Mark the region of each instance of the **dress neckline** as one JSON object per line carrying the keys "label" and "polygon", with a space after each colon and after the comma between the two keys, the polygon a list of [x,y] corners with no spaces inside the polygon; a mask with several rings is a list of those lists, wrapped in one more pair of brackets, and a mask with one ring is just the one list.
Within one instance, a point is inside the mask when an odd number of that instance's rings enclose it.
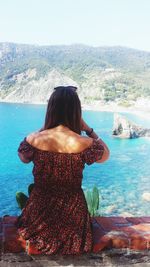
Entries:
{"label": "dress neckline", "polygon": [[59,152],[44,150],[40,149],[36,147],[35,147],[29,143],[26,139],[26,138],[25,136],[24,140],[27,144],[35,150],[36,150],[43,153],[45,153],[43,152],[53,154],[68,155],[76,155],[84,153],[90,149],[94,146],[96,141],[98,140],[94,139],[93,140],[92,144],[83,150],[84,151],[73,153],[63,152]]}

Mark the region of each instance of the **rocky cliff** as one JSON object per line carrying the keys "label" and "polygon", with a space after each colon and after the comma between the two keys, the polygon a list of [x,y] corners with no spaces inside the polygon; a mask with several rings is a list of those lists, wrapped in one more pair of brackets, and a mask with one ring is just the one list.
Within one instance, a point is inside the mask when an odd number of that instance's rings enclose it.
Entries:
{"label": "rocky cliff", "polygon": [[47,101],[52,92],[53,88],[60,85],[66,85],[70,84],[73,85],[78,86],[78,84],[70,78],[64,75],[63,75],[56,70],[52,70],[46,75],[45,76],[38,79],[34,79],[36,76],[36,69],[29,69],[28,71],[12,76],[12,79],[15,80],[15,85],[11,86],[11,91],[0,100],[3,101],[7,102],[34,103],[47,103]]}

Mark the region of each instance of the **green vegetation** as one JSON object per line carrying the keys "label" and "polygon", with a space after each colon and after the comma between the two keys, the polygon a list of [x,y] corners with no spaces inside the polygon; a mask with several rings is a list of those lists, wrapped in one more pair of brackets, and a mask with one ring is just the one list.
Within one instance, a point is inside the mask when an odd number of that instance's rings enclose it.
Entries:
{"label": "green vegetation", "polygon": [[90,190],[86,190],[85,192],[85,196],[88,208],[88,210],[91,216],[96,216],[96,215],[98,216],[99,215],[98,211],[100,202],[99,197],[99,191],[97,187],[95,186],[94,186],[92,191]]}
{"label": "green vegetation", "polygon": [[22,210],[25,206],[26,202],[27,202],[28,198],[25,194],[21,192],[17,192],[16,195],[16,200],[20,209]]}
{"label": "green vegetation", "polygon": [[123,100],[117,103],[121,106],[127,107],[130,107],[131,105],[127,100]]}
{"label": "green vegetation", "polygon": [[[16,192],[16,200],[20,209],[22,210],[25,206],[28,199],[28,196],[26,195],[22,192]],[[31,193],[34,187],[34,182],[32,185],[31,183],[28,187],[28,195],[30,196]]]}
{"label": "green vegetation", "polygon": [[[92,190],[86,190],[84,193],[88,208],[88,210],[91,216],[99,216],[99,210],[100,200],[99,191],[97,187],[95,185]],[[28,186],[28,187],[28,196],[24,194],[23,192],[16,192],[16,200],[20,209],[22,210],[25,206],[28,199],[28,197],[31,193],[34,187],[34,183],[33,183]]]}
{"label": "green vegetation", "polygon": [[[37,46],[6,43],[0,43],[0,52],[1,56],[0,61],[0,96],[3,97],[7,96],[10,92],[18,87],[18,82],[20,87],[32,81],[38,81],[41,77],[45,77],[51,70],[55,69],[60,73],[74,80],[78,84],[86,98],[108,101],[123,101],[128,102],[131,100],[135,101],[139,97],[150,97],[150,53],[142,51],[121,47],[98,47],[96,48],[83,45],[59,46]],[[19,82],[16,77],[18,75],[34,69],[36,70],[36,75],[32,77],[25,77],[23,81]],[[30,83],[31,91],[32,87]]]}

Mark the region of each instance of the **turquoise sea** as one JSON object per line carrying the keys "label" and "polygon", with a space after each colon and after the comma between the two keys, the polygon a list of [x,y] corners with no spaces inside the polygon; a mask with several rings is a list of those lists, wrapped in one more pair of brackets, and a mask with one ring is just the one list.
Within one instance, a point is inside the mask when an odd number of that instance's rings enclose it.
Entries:
{"label": "turquoise sea", "polygon": [[[101,215],[113,215],[131,214],[135,216],[145,215],[149,215],[150,206],[150,202],[143,198],[143,193],[150,193],[150,138],[145,138],[121,140],[113,137],[111,135],[113,123],[113,113],[109,112],[88,111],[84,111],[83,116],[90,126],[94,128],[99,135],[107,144],[110,150],[110,159],[106,162],[102,164],[94,164],[90,166],[86,166],[84,170],[84,176],[82,186],[84,190],[92,188],[95,184],[99,188],[101,201],[100,206],[100,211]],[[43,124],[46,109],[46,105],[5,104],[7,103],[0,103],[0,216],[7,214],[16,215],[20,213],[15,198],[16,191],[22,191],[27,193],[27,185],[33,181],[32,172],[32,163],[28,164],[23,164],[19,159],[17,153],[17,149],[23,138],[31,132],[39,129]],[[150,127],[150,120],[143,119],[131,114],[126,114],[127,117],[143,126]]]}

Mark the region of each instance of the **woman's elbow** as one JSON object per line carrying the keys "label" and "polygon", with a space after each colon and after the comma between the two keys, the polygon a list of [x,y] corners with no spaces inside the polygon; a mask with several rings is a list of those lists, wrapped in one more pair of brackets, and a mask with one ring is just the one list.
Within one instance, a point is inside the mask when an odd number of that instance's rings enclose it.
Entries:
{"label": "woman's elbow", "polygon": [[24,157],[24,155],[18,152],[18,155],[21,161],[25,163],[29,163],[30,161],[30,160]]}
{"label": "woman's elbow", "polygon": [[105,148],[104,151],[103,155],[101,159],[97,161],[97,163],[101,163],[107,161],[109,159],[110,153],[109,149],[107,148]]}
{"label": "woman's elbow", "polygon": [[105,161],[109,159],[110,155],[110,152],[108,148],[107,149],[105,153]]}

